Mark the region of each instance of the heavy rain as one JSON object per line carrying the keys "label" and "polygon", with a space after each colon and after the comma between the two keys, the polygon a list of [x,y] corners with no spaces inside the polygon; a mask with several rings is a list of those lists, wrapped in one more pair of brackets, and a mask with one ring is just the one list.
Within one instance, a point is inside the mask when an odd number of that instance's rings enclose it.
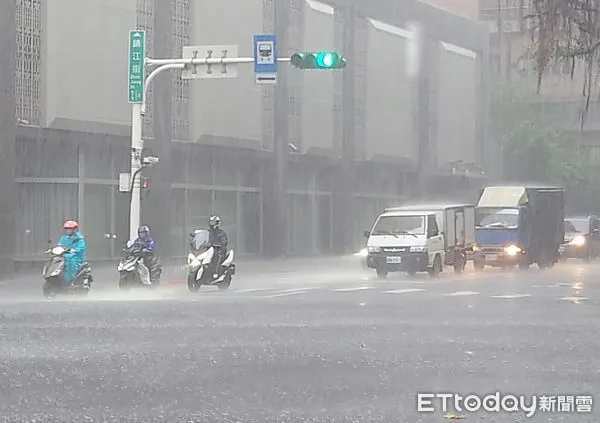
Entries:
{"label": "heavy rain", "polygon": [[0,411],[0,422],[382,422],[436,422],[458,419],[498,422],[597,422],[600,277],[600,179],[598,85],[600,29],[597,0],[62,0],[0,0]]}

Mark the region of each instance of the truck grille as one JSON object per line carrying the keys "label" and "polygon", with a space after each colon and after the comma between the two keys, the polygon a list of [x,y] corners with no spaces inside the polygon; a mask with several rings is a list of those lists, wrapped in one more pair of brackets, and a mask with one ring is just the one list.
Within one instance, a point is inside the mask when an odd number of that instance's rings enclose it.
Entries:
{"label": "truck grille", "polygon": [[399,254],[409,252],[409,247],[407,246],[402,246],[400,247],[383,247],[381,250],[386,253],[392,253]]}

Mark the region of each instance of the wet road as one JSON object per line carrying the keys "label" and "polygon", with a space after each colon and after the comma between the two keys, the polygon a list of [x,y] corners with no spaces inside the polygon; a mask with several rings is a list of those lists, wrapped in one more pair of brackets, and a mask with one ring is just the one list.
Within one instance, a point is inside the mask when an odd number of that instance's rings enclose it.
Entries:
{"label": "wet road", "polygon": [[[387,281],[379,281],[352,258],[314,262],[306,261],[280,265],[248,267],[245,275],[241,268],[229,292],[221,293],[208,289],[192,296],[183,285],[166,285],[155,293],[117,293],[110,273],[98,272],[94,289],[87,299],[41,300],[41,281],[26,278],[0,283],[0,416],[18,421],[68,422],[103,421],[229,422],[445,422],[439,403],[434,413],[418,413],[416,393],[445,392],[486,394],[498,391],[518,395],[591,395],[600,400],[599,316],[600,312],[600,264],[584,265],[575,261],[547,271],[469,273],[457,277],[450,273],[434,281],[423,275],[412,278],[391,274]],[[539,412],[528,420],[523,413],[463,413],[466,421],[505,422],[598,422],[598,413]],[[167,272],[171,281],[177,280],[177,270]]]}

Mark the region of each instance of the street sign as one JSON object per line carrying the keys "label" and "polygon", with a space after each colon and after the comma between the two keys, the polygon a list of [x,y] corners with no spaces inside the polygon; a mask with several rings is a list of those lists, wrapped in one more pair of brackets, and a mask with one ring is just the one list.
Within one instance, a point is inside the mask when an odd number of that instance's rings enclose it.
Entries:
{"label": "street sign", "polygon": [[131,182],[130,173],[120,173],[119,176],[119,192],[130,192],[131,190]]}
{"label": "street sign", "polygon": [[[193,79],[211,79],[234,78],[238,77],[237,68],[237,64],[205,64],[187,65],[187,63],[182,71],[181,78],[186,80]],[[182,59],[201,59],[210,58],[214,59],[225,58],[238,58],[238,45],[208,45],[206,46],[183,46]]]}
{"label": "street sign", "polygon": [[145,77],[145,68],[144,64],[145,54],[145,31],[131,30],[133,31],[129,31],[129,48],[128,71],[128,101],[131,103],[143,103],[143,89]]}
{"label": "street sign", "polygon": [[272,34],[266,35],[255,35],[253,39],[254,49],[254,70],[256,77],[256,84],[263,85],[275,85],[277,82],[277,63],[276,36]]}

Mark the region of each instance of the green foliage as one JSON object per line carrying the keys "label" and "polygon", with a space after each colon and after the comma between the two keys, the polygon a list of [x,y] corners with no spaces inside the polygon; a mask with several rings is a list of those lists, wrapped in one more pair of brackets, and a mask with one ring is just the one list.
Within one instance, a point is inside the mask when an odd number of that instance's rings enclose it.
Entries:
{"label": "green foliage", "polygon": [[570,198],[576,198],[595,207],[596,198],[600,204],[600,162],[589,157],[582,151],[577,137],[558,128],[550,118],[542,113],[539,107],[535,107],[531,97],[526,96],[527,91],[516,85],[497,84],[493,89],[491,111],[491,130],[493,135],[501,140],[503,155],[504,178],[509,181],[552,183],[565,187]]}

